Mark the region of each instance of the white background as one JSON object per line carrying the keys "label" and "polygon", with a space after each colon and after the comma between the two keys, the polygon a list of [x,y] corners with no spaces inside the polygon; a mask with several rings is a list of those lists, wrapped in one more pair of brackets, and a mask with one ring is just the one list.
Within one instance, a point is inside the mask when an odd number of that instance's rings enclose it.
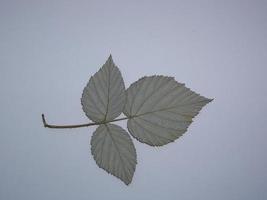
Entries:
{"label": "white background", "polygon": [[[266,158],[267,144],[266,140],[267,120],[267,85],[265,80],[267,59],[267,2],[263,0],[237,1],[233,0],[225,1],[95,1],[39,0],[25,1],[0,0],[0,200],[20,200],[72,200],[104,199],[115,200],[135,199],[142,200],[172,199],[193,200],[236,200],[267,199],[267,162]],[[175,142],[160,148],[153,148],[133,140],[137,149],[138,163],[132,183],[128,186],[99,168],[91,156],[89,141],[95,127],[67,130],[44,129],[41,120],[41,112],[46,114],[48,122],[60,124],[84,123],[88,121],[81,109],[80,99],[83,88],[89,79],[105,62],[110,53],[121,71],[127,87],[142,76],[156,74],[174,76],[177,81],[184,83],[193,90],[215,100],[206,106],[196,118],[186,134]],[[120,122],[123,127],[127,124]]]}

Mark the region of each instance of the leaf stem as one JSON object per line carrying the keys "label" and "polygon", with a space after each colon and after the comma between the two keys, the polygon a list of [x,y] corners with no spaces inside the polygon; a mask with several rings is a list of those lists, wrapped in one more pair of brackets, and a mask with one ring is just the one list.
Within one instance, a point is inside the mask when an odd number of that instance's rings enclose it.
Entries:
{"label": "leaf stem", "polygon": [[105,124],[111,122],[120,121],[128,119],[127,117],[115,119],[113,120],[102,122],[95,122],[82,124],[68,125],[58,125],[48,124],[46,121],[45,116],[46,115],[42,114],[42,120],[44,127],[48,128],[59,129],[65,129],[78,128],[91,126]]}

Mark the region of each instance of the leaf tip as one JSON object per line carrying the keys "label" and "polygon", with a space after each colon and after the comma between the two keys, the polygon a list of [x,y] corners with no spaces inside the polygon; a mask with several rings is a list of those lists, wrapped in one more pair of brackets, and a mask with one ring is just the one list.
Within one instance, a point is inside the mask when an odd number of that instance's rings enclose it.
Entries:
{"label": "leaf tip", "polygon": [[129,186],[130,185],[131,181],[127,182],[124,182],[126,186]]}
{"label": "leaf tip", "polygon": [[112,54],[109,54],[108,60],[109,60],[113,61],[112,56]]}
{"label": "leaf tip", "polygon": [[214,99],[215,98],[209,98],[207,99],[208,103],[212,102]]}

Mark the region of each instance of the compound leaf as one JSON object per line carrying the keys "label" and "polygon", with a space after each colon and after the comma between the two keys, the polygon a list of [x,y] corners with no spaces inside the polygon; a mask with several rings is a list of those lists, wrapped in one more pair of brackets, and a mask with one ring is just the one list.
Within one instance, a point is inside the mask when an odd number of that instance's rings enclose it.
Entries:
{"label": "compound leaf", "polygon": [[199,95],[184,86],[184,84],[179,83],[171,77],[161,76],[151,76],[142,78],[132,84],[126,91],[127,101],[123,112],[129,119],[127,125],[129,131],[133,137],[142,142],[152,146],[161,146],[173,141],[186,132],[193,119],[199,112],[202,108],[204,106],[212,100]]}
{"label": "compound leaf", "polygon": [[98,72],[93,75],[90,79],[87,85],[84,89],[82,95],[81,102],[83,110],[89,119],[95,122],[99,122],[103,123],[108,122],[114,119],[120,115],[122,111],[125,104],[125,87],[122,76],[118,68],[114,63],[111,56],[110,56],[106,62]]}
{"label": "compound leaf", "polygon": [[134,172],[137,164],[136,157],[136,151],[132,140],[127,132],[118,125],[111,124],[107,123],[109,124],[104,124],[99,126],[93,134],[91,141],[91,151],[94,158],[98,166],[103,169],[120,179],[127,185],[131,183]]}

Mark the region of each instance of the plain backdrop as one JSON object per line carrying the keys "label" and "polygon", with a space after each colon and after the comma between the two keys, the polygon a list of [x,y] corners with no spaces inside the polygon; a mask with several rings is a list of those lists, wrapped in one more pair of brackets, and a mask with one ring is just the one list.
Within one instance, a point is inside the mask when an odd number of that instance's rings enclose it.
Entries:
{"label": "plain backdrop", "polygon": [[[0,0],[0,200],[61,200],[81,200],[98,199],[121,200],[128,199],[149,200],[170,199],[193,200],[197,199],[206,200],[267,200],[267,162],[266,158],[267,144],[267,105],[266,65],[267,61],[267,0],[216,0],[137,1],[42,0]],[[159,148],[153,148],[134,140],[137,151],[138,163],[132,183],[128,186],[98,167],[90,153],[90,138],[96,127],[64,130],[47,129],[43,127],[40,114],[45,112],[48,122],[58,124],[86,123],[88,120],[82,111],[80,101],[82,91],[91,76],[103,65],[110,53],[120,69],[127,87],[142,76],[155,74],[172,76],[193,90],[215,100],[206,106],[196,118],[185,135],[173,143]],[[124,128],[127,122],[119,122]]]}

